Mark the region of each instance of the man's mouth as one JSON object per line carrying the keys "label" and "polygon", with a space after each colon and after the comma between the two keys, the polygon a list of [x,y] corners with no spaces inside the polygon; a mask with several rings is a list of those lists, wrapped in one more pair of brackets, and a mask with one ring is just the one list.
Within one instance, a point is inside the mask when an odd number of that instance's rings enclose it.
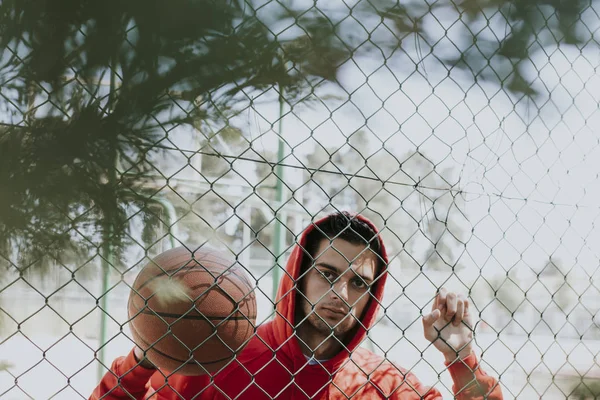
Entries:
{"label": "man's mouth", "polygon": [[322,309],[332,314],[341,316],[345,316],[348,314],[348,310],[338,307],[335,307],[323,306]]}

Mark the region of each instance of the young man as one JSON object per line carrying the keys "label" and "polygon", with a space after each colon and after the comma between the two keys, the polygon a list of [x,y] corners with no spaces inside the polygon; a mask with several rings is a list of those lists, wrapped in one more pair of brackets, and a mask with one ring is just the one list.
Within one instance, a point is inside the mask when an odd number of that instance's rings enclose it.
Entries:
{"label": "young man", "polygon": [[[336,213],[318,221],[307,228],[297,246],[293,249],[278,291],[276,313],[273,320],[258,327],[256,334],[236,359],[227,367],[215,375],[183,376],[153,369],[139,349],[134,349],[128,356],[118,358],[92,394],[91,399],[253,399],[356,399],[437,400],[442,398],[436,389],[424,386],[414,375],[365,349],[359,347],[375,320],[385,285],[387,258],[385,248],[374,226],[362,216],[345,213]],[[496,380],[482,371],[472,350],[472,320],[467,299],[441,289],[434,301],[432,312],[423,318],[424,335],[446,357],[446,364],[454,382],[453,388],[456,398],[462,400],[480,399],[501,400],[502,394]]]}

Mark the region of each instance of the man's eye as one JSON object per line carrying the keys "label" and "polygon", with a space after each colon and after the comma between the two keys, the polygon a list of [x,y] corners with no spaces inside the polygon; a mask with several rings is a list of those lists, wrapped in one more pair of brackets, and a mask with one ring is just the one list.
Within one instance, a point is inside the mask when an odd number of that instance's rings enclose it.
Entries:
{"label": "man's eye", "polygon": [[368,286],[367,285],[361,278],[355,278],[353,282],[354,286],[359,289],[364,289]]}
{"label": "man's eye", "polygon": [[320,271],[321,276],[328,280],[328,281],[332,281],[335,280],[335,277],[333,273],[329,271]]}

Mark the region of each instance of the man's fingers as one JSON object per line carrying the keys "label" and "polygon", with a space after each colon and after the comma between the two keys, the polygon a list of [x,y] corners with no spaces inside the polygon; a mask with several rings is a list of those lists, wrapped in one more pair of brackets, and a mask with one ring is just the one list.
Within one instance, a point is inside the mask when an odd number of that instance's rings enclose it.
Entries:
{"label": "man's fingers", "polygon": [[436,297],[436,308],[440,309],[441,310],[446,304],[447,289],[445,287],[441,287],[438,292],[437,296]]}
{"label": "man's fingers", "polygon": [[454,292],[448,291],[445,287],[441,287],[436,295],[433,303],[432,310],[440,310],[440,315],[446,322],[452,322],[454,326],[460,326],[463,322],[467,325],[472,328],[472,321],[473,317],[469,311],[469,300],[462,294],[458,294]]}
{"label": "man's fingers", "polygon": [[456,295],[456,294],[451,292],[446,295],[446,312],[445,316],[444,316],[447,321],[451,321],[452,319],[455,315],[457,311],[457,305],[458,299]]}
{"label": "man's fingers", "polygon": [[469,300],[465,298],[464,302],[464,306],[463,319],[468,326],[472,329],[473,327],[473,316],[470,311],[470,302]]}
{"label": "man's fingers", "polygon": [[441,315],[440,311],[436,309],[431,312],[423,317],[423,322],[424,326],[426,329],[430,327],[439,319]]}
{"label": "man's fingers", "polygon": [[464,309],[465,299],[461,296],[459,295],[457,299],[457,306],[456,313],[454,316],[453,322],[455,326],[459,326],[463,320],[464,316]]}

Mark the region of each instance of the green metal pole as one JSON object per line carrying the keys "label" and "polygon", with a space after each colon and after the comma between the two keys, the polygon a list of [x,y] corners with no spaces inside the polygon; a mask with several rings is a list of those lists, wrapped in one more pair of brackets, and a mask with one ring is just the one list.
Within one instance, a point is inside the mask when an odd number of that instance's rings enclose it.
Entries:
{"label": "green metal pole", "polygon": [[[114,255],[112,246],[110,243],[113,232],[113,227],[110,220],[103,231],[102,254],[103,258],[102,263],[102,281],[100,305],[101,309],[100,318],[100,327],[99,352],[98,356],[99,362],[97,370],[98,382],[103,378],[106,361],[105,347],[107,340],[107,336],[108,290],[111,266],[114,265]],[[114,99],[116,88],[116,74],[114,61],[111,65],[110,86],[109,91],[107,109],[110,113],[114,104]],[[118,160],[115,148],[108,150],[113,152],[113,169],[109,174],[109,180],[108,185],[112,185],[116,184],[116,174],[118,166]]]}
{"label": "green metal pole", "polygon": [[106,358],[105,355],[105,346],[107,339],[107,322],[108,302],[108,298],[107,294],[110,274],[110,268],[114,261],[112,247],[108,238],[112,231],[109,226],[108,231],[105,235],[102,247],[103,260],[102,263],[102,296],[100,300],[101,313],[100,318],[100,337],[99,344],[100,346],[98,358],[100,362],[97,369],[98,381],[101,379],[104,374],[104,367]]}
{"label": "green metal pole", "polygon": [[275,214],[276,220],[274,230],[274,247],[275,265],[273,271],[273,301],[275,301],[277,293],[281,271],[280,259],[284,244],[283,227],[281,222],[276,218],[280,216],[280,209],[283,205],[283,186],[284,172],[282,164],[284,157],[283,123],[284,101],[284,96],[283,87],[279,84],[279,110],[278,133],[279,138],[278,145],[277,166],[276,164],[275,172],[277,179],[275,189],[275,203],[276,207]]}

